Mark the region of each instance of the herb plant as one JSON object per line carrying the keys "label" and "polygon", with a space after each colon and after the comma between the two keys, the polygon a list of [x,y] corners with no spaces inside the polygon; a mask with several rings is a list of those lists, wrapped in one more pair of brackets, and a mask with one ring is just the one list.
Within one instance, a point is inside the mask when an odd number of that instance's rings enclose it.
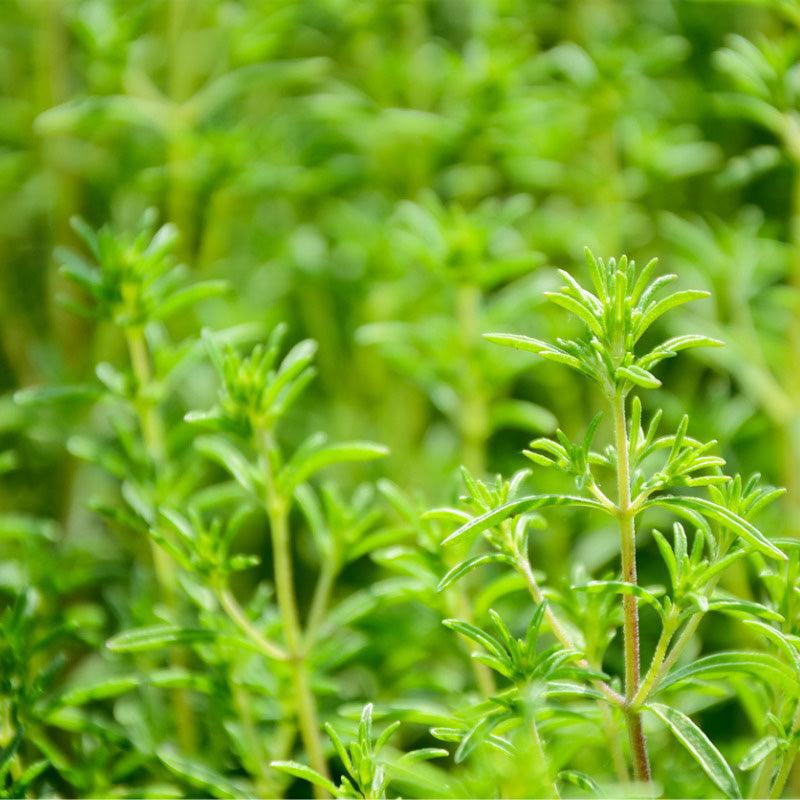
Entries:
{"label": "herb plant", "polygon": [[[442,580],[444,586],[487,563],[505,562],[522,574],[537,610],[525,640],[514,640],[498,616],[493,616],[500,640],[462,621],[448,621],[447,625],[476,641],[484,650],[474,655],[520,687],[537,680],[546,686],[571,659],[600,702],[617,710],[624,719],[635,780],[646,782],[653,780],[642,716],[647,712],[658,718],[689,751],[716,786],[728,796],[739,796],[738,784],[724,757],[697,725],[678,708],[658,701],[663,689],[684,677],[673,669],[704,614],[710,611],[737,614],[793,649],[780,632],[762,620],[783,621],[782,615],[767,606],[716,595],[719,578],[730,565],[748,556],[783,562],[788,557],[748,519],[781,492],[759,488],[757,475],[744,485],[738,476],[732,481],[720,471],[725,461],[712,453],[716,441],[702,442],[688,435],[689,418],[684,416],[675,433],[659,435],[660,411],[644,424],[637,390],[657,388],[661,383],[652,371],[661,361],[689,348],[722,344],[700,334],[669,338],[641,354],[636,346],[651,325],[670,309],[706,296],[704,292],[684,290],[658,296],[677,276],[653,277],[655,260],[640,269],[629,259],[596,259],[587,249],[586,258],[594,293],[582,287],[569,273],[561,272],[566,285],[548,298],[576,315],[588,330],[584,337],[550,343],[517,334],[486,333],[488,341],[533,353],[576,370],[599,385],[613,419],[613,443],[600,452],[591,449],[601,418],[597,414],[580,443],[571,442],[559,429],[557,439],[535,439],[524,454],[537,465],[558,470],[573,480],[580,494],[525,494],[519,491],[527,472],[517,473],[511,481],[489,486],[466,476],[468,510],[442,509],[432,514],[463,523],[443,541],[444,546],[467,536],[482,535],[492,550],[458,563]],[[613,518],[619,530],[620,578],[589,581],[570,590],[621,596],[624,673],[621,693],[601,671],[606,650],[615,635],[615,619],[602,618],[607,629],[593,635],[591,653],[587,647],[590,626],[599,624],[595,617],[562,620],[558,601],[548,605],[528,555],[533,512],[554,507],[589,509]],[[672,543],[658,531],[652,532],[671,581],[663,600],[639,584],[637,573],[637,518],[653,508],[665,509],[696,527],[691,548],[683,524],[674,522]],[[533,721],[512,707],[503,713],[491,708],[463,737],[456,759],[513,714],[528,728],[543,767],[547,762]],[[639,604],[644,603],[656,610],[661,629],[649,665],[642,675]],[[532,651],[543,615],[560,646],[540,664]],[[625,771],[610,720],[609,745],[623,775]],[[679,491],[706,487],[711,497]],[[609,472],[613,476],[614,500],[606,491]],[[710,655],[706,663],[716,664],[718,656]],[[740,668],[733,656],[729,669]]]}
{"label": "herb plant", "polygon": [[[800,571],[799,280],[798,13],[795,0],[621,2],[370,0],[147,0],[6,0],[0,26],[0,797],[795,797],[800,795]],[[580,255],[585,244],[596,254],[636,253],[644,263]],[[653,253],[680,276],[659,276]]]}

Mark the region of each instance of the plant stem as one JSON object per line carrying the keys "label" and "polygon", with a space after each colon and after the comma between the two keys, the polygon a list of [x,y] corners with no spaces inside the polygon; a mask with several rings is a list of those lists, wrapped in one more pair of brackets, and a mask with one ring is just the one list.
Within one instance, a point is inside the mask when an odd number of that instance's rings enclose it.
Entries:
{"label": "plant stem", "polygon": [[797,755],[800,750],[800,739],[797,735],[800,730],[800,702],[797,703],[789,734],[793,741],[783,753],[778,770],[771,787],[769,797],[775,799],[780,797],[794,765]]}
{"label": "plant stem", "polygon": [[612,708],[605,704],[599,704],[603,731],[607,741],[617,779],[621,783],[627,783],[630,778],[628,768],[619,735],[619,727],[614,717],[614,712]]}
{"label": "plant stem", "polygon": [[476,358],[475,346],[480,340],[481,293],[479,287],[471,284],[462,284],[457,287],[456,298],[456,308],[462,357],[462,377],[459,424],[462,440],[461,460],[470,472],[480,477],[486,469],[486,444],[489,428],[487,399]]}
{"label": "plant stem", "polygon": [[[310,676],[297,605],[294,583],[294,574],[290,543],[288,521],[288,505],[276,487],[272,472],[272,466],[277,455],[274,443],[268,431],[262,435],[260,447],[265,466],[265,480],[266,488],[265,505],[270,527],[273,556],[275,588],[290,664],[296,716],[301,738],[312,768],[327,778],[329,773],[322,745],[316,702],[312,689]],[[315,797],[326,798],[328,793],[320,787],[314,786]]]}
{"label": "plant stem", "polygon": [[[166,457],[166,436],[163,419],[151,396],[154,378],[150,355],[142,326],[126,328],[124,332],[133,374],[136,382],[135,403],[145,447],[153,463],[154,477],[157,492],[161,469]],[[172,694],[178,738],[182,749],[190,754],[197,748],[194,718],[187,689],[179,688]],[[171,610],[176,606],[174,565],[169,555],[150,538],[150,546],[156,579],[161,597]],[[186,667],[185,656],[179,651],[173,651],[170,656],[171,665],[178,667]]]}
{"label": "plant stem", "polygon": [[768,796],[770,780],[775,772],[775,753],[773,752],[763,761],[759,769],[757,778],[753,786],[749,796],[755,800],[762,800]]}
{"label": "plant stem", "polygon": [[[706,614],[702,611],[697,611],[688,621],[660,666],[656,678],[656,683],[660,682],[672,667],[692,638],[697,628]],[[704,593],[707,598],[711,597],[722,575],[717,574],[707,583]],[[727,544],[720,551],[721,558],[727,549]]]}
{"label": "plant stem", "polygon": [[539,788],[550,790],[548,795],[556,799],[560,797],[557,785],[549,776],[548,762],[540,736],[537,727],[535,719],[531,719],[530,728],[533,747],[533,756],[535,763],[536,773],[536,777],[539,782],[537,789],[537,797]]}
{"label": "plant stem", "polygon": [[228,589],[221,589],[217,595],[221,605],[233,622],[245,633],[264,655],[274,660],[288,660],[288,655],[284,650],[264,637],[252,623],[236,600]]}
{"label": "plant stem", "polygon": [[[527,555],[519,553],[515,548],[514,555],[517,566],[525,579],[532,598],[538,605],[546,601],[534,574]],[[560,643],[568,650],[578,650],[570,634],[555,614],[548,603],[545,608],[545,616],[553,634]],[[603,681],[597,680],[592,683],[598,690],[602,692],[610,703],[624,709],[626,702],[625,698]],[[587,659],[582,659],[577,662],[582,668],[592,668]]]}
{"label": "plant stem", "polygon": [[246,741],[247,758],[242,759],[247,769],[254,778],[256,791],[261,796],[271,796],[276,794],[276,788],[271,781],[266,767],[267,763],[260,736],[254,723],[248,694],[236,683],[234,678],[230,675],[229,680],[234,706],[241,721],[243,734]]}
{"label": "plant stem", "polygon": [[[303,646],[293,580],[293,569],[288,532],[287,512],[284,503],[272,501],[269,505],[268,511],[270,522],[273,552],[276,593],[283,624],[285,637],[291,663],[291,672],[298,726],[311,766],[322,775],[329,776],[319,733],[319,724],[315,698],[312,691],[308,666]],[[314,790],[316,797],[327,797],[326,791],[315,785]]]}
{"label": "plant stem", "polygon": [[[14,738],[16,733],[12,721],[11,700],[0,699],[0,750],[8,746]],[[19,753],[18,751],[11,759],[9,771],[13,779],[19,778],[23,771]]]}
{"label": "plant stem", "polygon": [[672,610],[664,621],[661,633],[651,660],[649,668],[632,702],[633,708],[638,709],[646,701],[658,678],[670,643],[674,634],[678,621],[677,609],[674,605]]}
{"label": "plant stem", "polygon": [[322,565],[316,585],[306,623],[305,636],[305,644],[307,649],[311,647],[328,607],[337,573],[337,568],[332,560],[326,560]]}
{"label": "plant stem", "polygon": [[[623,626],[624,636],[626,717],[636,778],[643,781],[650,781],[651,777],[649,762],[640,713],[632,706],[639,689],[640,671],[640,647],[637,597],[624,594],[622,600],[624,617]],[[637,584],[635,528],[634,513],[631,507],[631,480],[628,453],[628,438],[624,395],[617,392],[612,403],[614,416],[617,463],[618,517],[619,521],[622,579],[631,584]]]}

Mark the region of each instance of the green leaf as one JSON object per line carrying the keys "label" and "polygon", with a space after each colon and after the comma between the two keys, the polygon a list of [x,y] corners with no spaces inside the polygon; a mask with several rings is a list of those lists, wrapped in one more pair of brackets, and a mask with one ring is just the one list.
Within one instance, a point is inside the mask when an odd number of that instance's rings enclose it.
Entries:
{"label": "green leaf", "polygon": [[601,323],[595,316],[590,308],[579,300],[564,293],[558,292],[544,292],[544,296],[549,300],[565,309],[580,319],[595,336],[604,337],[604,331]]}
{"label": "green leaf", "polygon": [[197,642],[210,641],[216,637],[216,633],[206,629],[192,629],[171,625],[155,625],[128,630],[113,637],[107,641],[106,646],[114,652],[138,652],[161,648],[168,646],[190,644]]}
{"label": "green leaf", "polygon": [[47,386],[31,387],[19,390],[14,393],[14,403],[23,406],[35,406],[66,402],[78,402],[96,399],[101,393],[97,386],[88,384],[60,386]]}
{"label": "green leaf", "polygon": [[795,677],[791,669],[773,655],[754,651],[725,651],[700,658],[688,664],[673,670],[666,675],[656,690],[660,691],[689,680],[722,679],[741,674],[751,675],[771,683],[781,683],[794,681]]}
{"label": "green leaf", "polygon": [[635,365],[631,365],[626,367],[622,366],[616,369],[615,376],[617,380],[624,378],[641,387],[649,389],[661,387],[661,381],[649,372]]}
{"label": "green leaf", "polygon": [[765,555],[778,560],[786,560],[787,556],[764,536],[755,526],[722,506],[703,498],[688,496],[678,496],[664,495],[655,497],[644,504],[643,508],[658,506],[673,510],[680,509],[687,509],[713,519],[732,530]]}
{"label": "green leaf", "polygon": [[426,520],[440,520],[452,522],[457,522],[463,524],[472,519],[472,516],[465,510],[449,507],[440,507],[425,512],[421,515],[421,519]]}
{"label": "green leaf", "polygon": [[709,292],[702,290],[684,290],[672,294],[659,301],[650,304],[639,320],[635,330],[635,341],[639,339],[644,333],[657,319],[670,310],[691,301],[705,298],[710,296]]}
{"label": "green leaf", "polygon": [[389,451],[385,446],[370,442],[355,441],[326,446],[306,455],[298,461],[291,460],[282,471],[280,478],[284,487],[289,491],[305,481],[316,472],[329,466],[339,463],[365,461],[382,458],[388,455]]}
{"label": "green leaf", "polygon": [[38,538],[52,541],[56,539],[58,528],[54,521],[44,518],[40,518],[32,515],[19,513],[0,513],[0,540],[5,539],[24,540],[30,538]]}
{"label": "green leaf", "polygon": [[784,619],[782,615],[762,604],[750,601],[724,597],[710,600],[708,606],[709,610],[730,615],[736,617],[757,617],[781,623]]}
{"label": "green leaf", "polygon": [[446,627],[477,643],[493,654],[502,659],[507,658],[507,655],[499,642],[493,637],[473,624],[457,619],[446,619],[441,623]]}
{"label": "green leaf", "polygon": [[448,571],[438,584],[437,591],[442,591],[457,581],[476,568],[483,565],[491,563],[505,563],[510,565],[514,565],[514,560],[508,555],[501,553],[489,553],[473,557],[461,562]]}
{"label": "green leaf", "polygon": [[653,365],[666,358],[673,356],[679,351],[701,347],[719,347],[724,346],[723,341],[702,335],[684,335],[671,338],[658,345],[649,353],[638,360],[638,365],[645,369],[649,369]]}
{"label": "green leaf", "polygon": [[745,771],[749,771],[759,764],[768,756],[778,748],[780,744],[780,740],[774,736],[766,736],[755,743],[748,751],[738,764],[739,769]]}
{"label": "green leaf", "polygon": [[52,764],[48,759],[41,759],[29,765],[19,777],[13,783],[8,796],[13,797],[25,797],[29,786]]}
{"label": "green leaf", "polygon": [[230,290],[230,284],[224,280],[211,280],[196,283],[172,293],[152,311],[152,319],[165,319],[185,308],[208,298],[221,296]]}
{"label": "green leaf", "polygon": [[412,764],[427,761],[438,758],[444,758],[450,755],[446,749],[440,748],[429,747],[427,748],[422,748],[410,751],[404,754],[398,759],[398,763],[403,764]]}
{"label": "green leaf", "polygon": [[305,765],[295,761],[274,761],[270,763],[273,768],[292,776],[305,780],[314,785],[321,787],[335,797],[339,797],[340,793],[334,783],[311,768]]}
{"label": "green leaf", "polygon": [[352,774],[353,770],[353,765],[346,747],[334,728],[328,722],[324,722],[323,727],[332,743],[336,752],[340,759],[346,771]]}
{"label": "green leaf", "polygon": [[193,785],[209,791],[212,796],[219,798],[252,798],[253,796],[240,784],[231,780],[200,763],[182,756],[172,747],[168,745],[163,745],[156,751],[158,757],[164,764],[170,770]]}
{"label": "green leaf", "polygon": [[599,786],[596,781],[586,774],[576,770],[561,770],[558,775],[559,780],[571,783],[586,792],[599,797],[602,793]]}
{"label": "green leaf", "polygon": [[252,494],[258,494],[258,488],[253,467],[240,450],[227,440],[220,436],[201,436],[196,439],[194,445],[199,452],[226,469],[245,490]]}
{"label": "green leaf", "polygon": [[603,511],[607,511],[598,501],[577,496],[550,494],[552,495],[534,495],[513,500],[472,519],[463,525],[443,540],[442,544],[447,544],[469,533],[476,534],[491,529],[508,518],[528,511],[542,508],[562,506],[588,508]]}
{"label": "green leaf", "polygon": [[538,354],[552,349],[548,343],[527,336],[501,333],[484,333],[483,338],[492,343]]}
{"label": "green leaf", "polygon": [[454,762],[458,764],[462,763],[477,746],[488,737],[492,730],[509,716],[505,714],[499,715],[494,715],[490,714],[478,721],[467,733],[462,739],[454,755]]}
{"label": "green leaf", "polygon": [[75,706],[120,695],[136,688],[143,682],[140,676],[134,675],[111,678],[94,683],[90,685],[75,688],[63,694],[59,699],[59,704],[67,706]]}
{"label": "green leaf", "polygon": [[759,620],[751,619],[747,619],[743,621],[745,625],[758,630],[780,649],[790,663],[794,666],[795,674],[800,676],[800,653],[781,631]]}
{"label": "green leaf", "polygon": [[23,730],[18,730],[9,743],[0,750],[0,781],[4,778],[8,771],[14,757],[23,741]]}
{"label": "green leaf", "polygon": [[661,616],[663,612],[660,602],[655,595],[643,587],[638,585],[627,582],[614,580],[608,580],[604,581],[598,580],[579,585],[573,585],[573,589],[594,594],[609,592],[610,593],[633,596],[654,607]]}
{"label": "green leaf", "polygon": [[741,794],[732,770],[722,755],[703,732],[688,716],[677,710],[661,704],[650,704],[645,707],[660,718],[689,752],[712,781],[728,798],[740,798]]}
{"label": "green leaf", "polygon": [[531,402],[514,399],[508,399],[495,403],[491,413],[493,430],[505,427],[517,428],[535,433],[550,433],[555,430],[557,423],[556,417],[547,409]]}

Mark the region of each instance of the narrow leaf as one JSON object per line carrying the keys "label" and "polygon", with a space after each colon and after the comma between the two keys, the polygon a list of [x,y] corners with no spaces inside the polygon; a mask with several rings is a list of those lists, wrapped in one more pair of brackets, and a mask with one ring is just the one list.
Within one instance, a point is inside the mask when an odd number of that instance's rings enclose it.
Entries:
{"label": "narrow leaf", "polygon": [[673,708],[660,704],[649,704],[646,708],[660,718],[689,752],[712,781],[728,798],[740,798],[741,794],[732,770],[722,755],[703,732],[688,716]]}
{"label": "narrow leaf", "polygon": [[309,767],[296,761],[274,761],[270,763],[273,768],[292,776],[305,780],[314,785],[321,787],[335,797],[339,797],[339,792],[334,783]]}
{"label": "narrow leaf", "polygon": [[714,519],[732,530],[767,556],[779,560],[786,560],[786,555],[772,543],[753,525],[724,507],[704,498],[689,496],[675,496],[666,495],[656,497],[645,503],[644,507],[658,506],[674,510],[687,509]]}
{"label": "narrow leaf", "polygon": [[773,655],[754,651],[725,651],[706,656],[673,670],[667,674],[658,687],[658,691],[662,691],[672,686],[691,680],[726,679],[734,675],[743,674],[754,676],[771,683],[781,683],[794,680],[794,676],[790,668]]}
{"label": "narrow leaf", "polygon": [[158,757],[167,768],[193,785],[206,790],[213,796],[219,798],[249,798],[253,796],[240,784],[230,780],[224,776],[198,762],[188,759],[181,755],[172,747],[165,745],[158,748],[157,753]]}
{"label": "narrow leaf", "polygon": [[195,446],[198,451],[227,470],[242,487],[251,494],[257,494],[258,489],[254,475],[254,471],[250,463],[240,450],[227,440],[220,436],[200,436],[195,442]]}
{"label": "narrow leaf", "polygon": [[161,648],[166,646],[179,645],[211,640],[216,636],[215,632],[205,629],[192,629],[171,625],[155,625],[128,630],[113,637],[107,641],[106,646],[114,652],[137,652]]}
{"label": "narrow leaf", "polygon": [[376,443],[356,441],[326,446],[308,454],[297,462],[291,461],[284,469],[281,475],[281,480],[286,488],[290,490],[307,480],[313,474],[329,466],[340,463],[349,462],[367,461],[385,457],[389,451],[385,446]]}
{"label": "narrow leaf", "polygon": [[443,544],[447,544],[469,533],[476,534],[492,528],[510,517],[532,510],[549,507],[555,507],[562,506],[587,508],[604,511],[604,507],[597,501],[587,498],[576,496],[551,494],[553,495],[533,495],[513,500],[472,519],[463,525],[443,540]]}
{"label": "narrow leaf", "polygon": [[514,560],[509,556],[502,553],[488,553],[473,557],[461,562],[448,571],[438,584],[437,591],[442,591],[460,579],[473,570],[480,566],[491,563],[505,563],[513,566]]}

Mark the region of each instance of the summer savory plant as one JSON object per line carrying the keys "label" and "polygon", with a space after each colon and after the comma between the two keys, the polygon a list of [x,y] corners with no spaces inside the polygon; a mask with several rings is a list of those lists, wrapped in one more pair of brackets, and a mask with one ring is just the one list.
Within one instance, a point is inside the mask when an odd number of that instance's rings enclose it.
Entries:
{"label": "summer savory plant", "polygon": [[[3,719],[0,766],[4,796],[23,796],[44,779],[78,794],[112,790],[164,796],[189,791],[221,797],[285,795],[297,779],[320,797],[601,795],[610,789],[656,793],[674,752],[663,734],[674,737],[709,780],[709,790],[737,798],[746,779],[752,796],[781,797],[800,748],[800,613],[797,598],[800,550],[795,539],[770,540],[753,520],[782,491],[761,485],[759,477],[726,476],[714,442],[694,438],[686,415],[673,431],[663,431],[661,411],[645,416],[640,394],[661,385],[656,368],[685,349],[722,344],[703,335],[684,334],[658,342],[649,334],[664,313],[707,294],[696,290],[665,291],[677,276],[655,276],[656,264],[585,256],[592,290],[562,270],[563,287],[546,298],[575,315],[584,333],[550,342],[510,333],[485,333],[487,341],[535,354],[596,384],[610,420],[610,442],[598,446],[604,412],[595,415],[577,442],[562,433],[532,441],[523,454],[535,467],[489,481],[463,467],[464,494],[458,505],[421,513],[416,500],[390,481],[359,485],[351,495],[315,477],[322,470],[386,456],[384,447],[364,441],[331,444],[316,432],[294,445],[291,411],[314,377],[312,339],[285,348],[286,327],[278,324],[268,335],[248,325],[173,339],[164,320],[229,290],[221,281],[192,282],[175,257],[176,230],[148,213],[134,232],[96,231],[76,221],[89,255],[61,251],[64,274],[78,284],[87,300],[72,307],[117,331],[125,358],[97,364],[95,384],[27,389],[16,396],[21,407],[58,408],[68,401],[89,403],[100,423],[66,441],[72,453],[97,465],[111,477],[89,508],[135,549],[145,542],[152,576],[132,574],[129,592],[141,592],[143,603],[113,603],[119,629],[101,646],[97,608],[59,617],[41,595],[65,590],[37,576],[2,616]],[[353,677],[368,660],[391,673],[393,652],[383,652],[382,637],[393,608],[416,604],[431,610],[459,639],[456,664],[474,647],[472,677],[459,689],[428,679],[424,697],[373,683],[381,703],[365,705],[349,745],[336,729],[353,718]],[[576,559],[567,582],[549,579],[537,566],[537,537],[544,536],[554,513],[577,513],[604,518],[617,532],[620,569],[594,576]],[[755,734],[748,750],[725,755],[694,718],[719,697],[737,697]],[[709,614],[739,619],[752,646],[693,656],[698,628]],[[30,540],[28,560],[55,534],[47,520],[13,514],[2,519],[6,536]],[[343,573],[367,558],[390,574],[347,596],[336,591]],[[664,585],[643,585],[638,576],[637,545],[648,532],[659,556]],[[77,646],[106,652],[79,676],[59,681],[64,662],[58,648]],[[301,535],[316,551],[314,591],[301,601],[296,578]],[[246,601],[236,575],[261,569],[262,556],[249,544],[266,538],[272,583],[256,579]],[[722,588],[735,570],[752,569],[760,589],[744,597]],[[476,568],[501,566],[479,594],[454,591]],[[573,490],[531,492],[542,470],[554,470]],[[186,392],[183,381],[202,371],[217,385],[216,398],[206,390]],[[417,729],[393,747],[402,718]],[[521,609],[506,600],[519,591],[530,597]],[[221,735],[233,757],[212,753]],[[607,751],[604,764],[585,755],[597,748]],[[118,761],[102,781],[97,768]],[[640,613],[649,615],[646,641]]]}
{"label": "summer savory plant", "polygon": [[[574,370],[598,385],[612,423],[611,443],[600,449],[593,446],[602,416],[594,417],[580,441],[574,442],[559,430],[556,437],[535,439],[524,453],[536,466],[561,472],[573,481],[577,493],[532,494],[522,490],[529,470],[520,471],[510,480],[485,483],[465,473],[466,492],[460,507],[436,509],[430,516],[460,523],[442,545],[472,539],[478,552],[456,565],[440,582],[443,588],[485,564],[504,563],[521,576],[534,604],[524,637],[516,638],[498,614],[491,612],[491,631],[460,620],[446,620],[445,625],[474,641],[480,649],[473,656],[504,678],[506,686],[500,694],[464,714],[460,725],[438,733],[459,743],[454,760],[461,761],[481,742],[515,759],[533,759],[537,764],[532,794],[558,796],[562,783],[576,779],[554,732],[552,744],[540,731],[554,715],[571,713],[564,700],[592,697],[599,707],[598,724],[605,730],[610,759],[621,781],[628,781],[628,763],[635,781],[646,783],[659,779],[659,762],[651,758],[645,720],[661,724],[685,747],[718,791],[735,798],[741,795],[736,775],[723,754],[684,709],[679,689],[752,673],[773,684],[772,730],[740,762],[744,770],[762,764],[754,795],[780,796],[797,751],[798,709],[796,614],[796,547],[789,541],[790,557],[754,525],[751,518],[782,492],[760,486],[757,475],[746,481],[722,474],[723,459],[713,453],[716,443],[692,437],[687,415],[672,432],[661,432],[661,411],[644,420],[639,392],[661,386],[654,369],[684,349],[721,344],[703,335],[683,335],[642,347],[651,326],[669,310],[707,295],[693,289],[664,293],[676,275],[655,276],[655,259],[641,268],[626,258],[603,260],[585,252],[592,290],[586,289],[567,272],[561,272],[565,285],[548,298],[576,316],[587,330],[583,336],[547,342],[516,334],[486,333],[489,342],[526,351]],[[618,529],[620,560],[619,573],[553,590],[536,573],[531,550],[544,513],[553,509],[580,509],[608,517]],[[679,661],[705,614],[730,614],[775,646],[770,651],[715,652],[684,665]],[[667,511],[674,519],[671,535],[651,531],[668,575],[667,589],[641,586],[637,576],[637,540],[651,511]],[[724,593],[717,585],[726,571],[745,559],[761,565],[770,601],[763,604]],[[643,607],[654,609],[660,631],[648,662],[643,663],[638,611]],[[616,601],[621,604],[623,667],[621,676],[605,671],[606,656],[617,631]],[[547,628],[556,643],[542,650],[537,646],[541,628]],[[582,786],[595,787],[596,776],[578,776]],[[626,729],[628,745],[621,753],[619,727]]]}
{"label": "summer savory plant", "polygon": [[[201,344],[193,336],[173,344],[160,321],[227,288],[218,281],[186,284],[186,271],[173,257],[176,235],[172,225],[157,227],[149,212],[135,233],[96,232],[76,221],[90,253],[89,260],[71,251],[62,252],[63,273],[84,288],[91,304],[74,306],[76,311],[101,319],[121,332],[128,358],[117,366],[102,361],[96,370],[99,385],[30,389],[17,395],[20,405],[39,405],[87,396],[105,407],[109,428],[105,436],[72,436],[67,443],[73,454],[97,463],[117,481],[118,495],[113,499],[92,498],[89,505],[115,527],[148,541],[156,586],[145,607],[126,610],[127,628],[106,643],[110,652],[133,657],[132,673],[95,676],[64,696],[49,697],[53,709],[74,708],[137,691],[144,685],[171,689],[173,712],[137,719],[128,743],[145,758],[155,758],[190,785],[225,796],[247,793],[242,785],[191,759],[204,732],[195,695],[207,696],[204,712],[226,720],[227,735],[258,795],[281,793],[280,774],[268,769],[268,758],[292,753],[297,734],[310,763],[324,775],[327,771],[314,681],[348,663],[362,646],[347,625],[371,609],[355,602],[341,609],[332,603],[337,577],[349,562],[407,535],[405,530],[382,526],[373,490],[362,485],[350,501],[328,484],[317,494],[308,479],[327,466],[385,456],[385,448],[368,442],[327,443],[324,434],[312,434],[290,454],[281,449],[277,433],[279,423],[314,375],[315,342],[303,340],[283,355],[286,326],[280,326],[243,356],[234,347],[253,331],[204,331]],[[230,577],[260,564],[258,555],[235,551],[235,541],[259,510],[268,523],[276,602],[263,584],[245,608],[237,599]],[[309,521],[322,563],[308,617],[301,624],[295,592],[290,512],[295,504]],[[176,414],[181,370],[197,363],[205,351],[221,383],[217,404],[208,410]],[[29,695],[21,694],[11,703],[10,742],[5,742],[7,762],[13,765],[24,722],[16,719]],[[22,594],[6,616],[10,635],[26,620],[35,598]],[[209,482],[205,460],[219,464],[231,479],[220,483]],[[180,749],[160,741],[172,724]],[[73,780],[67,762],[51,758],[52,766]],[[8,639],[15,666],[27,653]],[[403,591],[405,584],[396,582],[382,593],[384,598]],[[32,690],[41,693],[50,679],[41,674]],[[27,774],[16,768],[11,773],[17,786]],[[12,688],[27,693],[25,682],[12,680]],[[270,735],[260,728],[277,719]]]}

